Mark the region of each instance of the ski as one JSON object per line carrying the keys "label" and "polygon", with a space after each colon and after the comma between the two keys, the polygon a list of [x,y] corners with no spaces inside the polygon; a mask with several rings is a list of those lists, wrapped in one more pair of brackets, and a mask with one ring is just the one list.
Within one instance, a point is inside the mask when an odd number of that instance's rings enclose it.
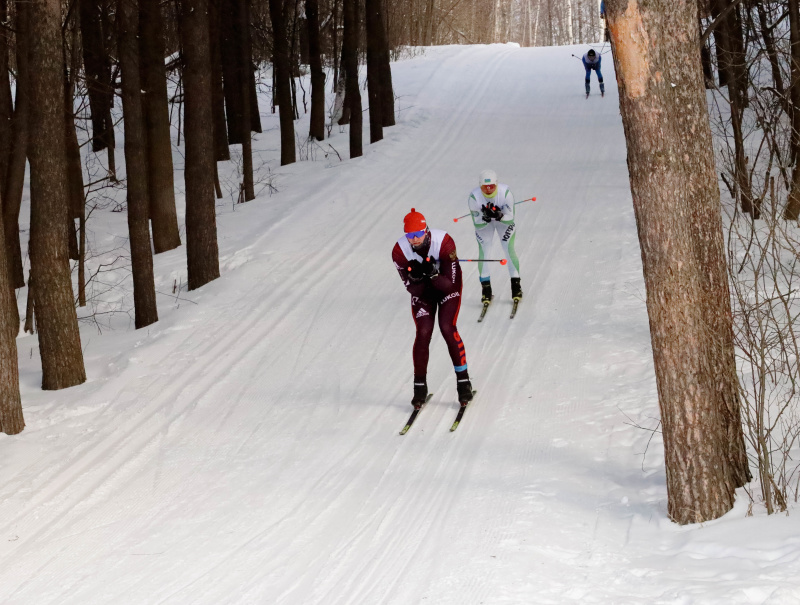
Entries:
{"label": "ski", "polygon": [[416,419],[422,407],[429,402],[433,395],[433,393],[429,393],[426,398],[425,402],[418,408],[415,408],[411,414],[406,424],[400,432],[399,435],[405,435],[408,431]]}
{"label": "ski", "polygon": [[483,307],[481,311],[481,313],[478,319],[479,323],[483,321],[486,315],[488,309],[491,303],[491,300],[483,302]]}
{"label": "ski", "polygon": [[521,299],[517,298],[518,299],[513,299],[513,303],[512,310],[510,315],[510,319],[512,319],[515,317],[519,303]]}
{"label": "ski", "polygon": [[[460,406],[457,416],[453,424],[450,429],[450,433],[451,432],[455,431],[459,425],[463,417],[464,413],[470,402],[463,402]],[[473,399],[477,391],[473,389],[472,393]]]}

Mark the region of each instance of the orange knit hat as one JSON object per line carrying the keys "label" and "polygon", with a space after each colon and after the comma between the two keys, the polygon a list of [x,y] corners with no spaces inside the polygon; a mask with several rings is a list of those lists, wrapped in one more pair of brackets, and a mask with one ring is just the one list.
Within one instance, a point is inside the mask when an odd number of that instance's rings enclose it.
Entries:
{"label": "orange knit hat", "polygon": [[405,233],[408,233],[425,230],[427,227],[426,221],[424,216],[413,208],[412,208],[410,213],[407,214],[404,219],[404,229]]}

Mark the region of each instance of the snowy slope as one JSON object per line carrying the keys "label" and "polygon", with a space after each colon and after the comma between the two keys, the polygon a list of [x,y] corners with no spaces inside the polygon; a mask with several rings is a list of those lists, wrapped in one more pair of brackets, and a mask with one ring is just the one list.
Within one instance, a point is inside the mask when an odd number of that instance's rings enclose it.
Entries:
{"label": "snowy slope", "polygon": [[[74,603],[437,603],[800,603],[798,516],[748,517],[744,492],[730,515],[703,526],[678,527],[668,521],[660,437],[631,424],[655,428],[658,414],[640,260],[627,177],[624,142],[610,56],[604,65],[608,94],[583,99],[583,69],[572,56],[585,48],[524,49],[495,45],[434,48],[393,66],[399,122],[359,159],[340,162],[334,155],[279,168],[277,121],[262,98],[265,133],[256,139],[256,166],[272,170],[276,192],[239,207],[221,201],[218,212],[223,277],[198,291],[169,296],[174,278],[185,282],[184,248],[156,257],[161,321],[145,330],[82,328],[89,382],[61,392],[42,392],[35,337],[19,338],[26,430],[17,437],[0,436],[0,603]],[[390,261],[390,250],[412,205],[454,236],[461,258],[477,254],[471,226],[451,219],[466,212],[466,197],[482,168],[493,167],[520,199],[536,195],[538,202],[517,206],[517,242],[525,299],[511,322],[507,270],[493,266],[496,301],[483,324],[477,324],[479,289],[476,266],[465,265],[465,293],[459,323],[477,396],[457,433],[447,431],[456,412],[454,375],[441,336],[435,334],[428,379],[435,396],[406,437],[397,434],[410,411],[412,323],[407,296]],[[96,233],[124,233],[124,214],[96,216]],[[330,143],[346,158],[347,133],[336,128]]]}

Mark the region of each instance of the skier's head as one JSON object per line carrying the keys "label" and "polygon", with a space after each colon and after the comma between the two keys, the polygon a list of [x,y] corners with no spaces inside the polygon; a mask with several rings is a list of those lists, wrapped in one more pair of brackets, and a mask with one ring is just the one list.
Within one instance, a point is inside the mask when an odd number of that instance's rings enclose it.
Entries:
{"label": "skier's head", "polygon": [[587,56],[592,59],[595,58],[596,54],[595,50],[590,48],[588,52],[587,51]]}
{"label": "skier's head", "polygon": [[430,235],[425,217],[413,208],[404,218],[404,229],[406,237],[414,250],[423,248]]}
{"label": "skier's head", "polygon": [[483,193],[486,195],[490,195],[495,192],[497,184],[497,175],[492,169],[486,169],[481,172],[479,178],[479,184]]}

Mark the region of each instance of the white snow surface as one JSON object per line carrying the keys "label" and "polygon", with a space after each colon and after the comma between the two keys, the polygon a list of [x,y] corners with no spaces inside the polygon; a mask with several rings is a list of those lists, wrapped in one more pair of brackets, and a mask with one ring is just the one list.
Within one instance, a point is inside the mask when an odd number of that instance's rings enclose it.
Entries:
{"label": "white snow surface", "polygon": [[[222,277],[196,291],[171,294],[174,279],[185,285],[185,247],[154,257],[161,321],[136,332],[127,318],[104,330],[81,323],[88,382],[56,393],[42,391],[36,336],[18,339],[26,430],[16,437],[0,436],[0,602],[12,604],[160,603],[409,604],[800,603],[800,527],[796,513],[769,517],[740,490],[735,508],[718,521],[683,527],[668,521],[662,442],[657,432],[658,408],[639,251],[626,166],[626,152],[611,56],[603,63],[607,96],[583,96],[582,47],[539,48],[493,45],[437,47],[393,64],[398,123],[372,146],[365,127],[364,157],[347,160],[348,134],[336,127],[311,160],[280,168],[277,122],[265,94],[260,101],[265,133],[255,138],[257,180],[271,170],[276,191],[241,206],[222,199],[217,207]],[[451,220],[466,212],[466,198],[483,168],[493,168],[519,199],[538,197],[517,207],[517,244],[525,298],[512,321],[507,269],[491,267],[496,297],[484,323],[477,324],[480,292],[476,265],[464,263],[465,287],[459,323],[477,396],[456,433],[448,432],[457,410],[453,369],[440,334],[434,334],[427,382],[435,395],[406,436],[397,435],[411,411],[413,320],[389,253],[412,206],[453,236],[462,259],[478,254],[471,224]],[[90,218],[96,245],[125,237],[125,215],[104,210]],[[184,209],[181,147],[176,149],[176,186],[182,223]],[[236,180],[231,163],[221,163],[223,182]],[[345,159],[322,154],[330,142]],[[307,130],[307,115],[295,125],[301,137]]]}

